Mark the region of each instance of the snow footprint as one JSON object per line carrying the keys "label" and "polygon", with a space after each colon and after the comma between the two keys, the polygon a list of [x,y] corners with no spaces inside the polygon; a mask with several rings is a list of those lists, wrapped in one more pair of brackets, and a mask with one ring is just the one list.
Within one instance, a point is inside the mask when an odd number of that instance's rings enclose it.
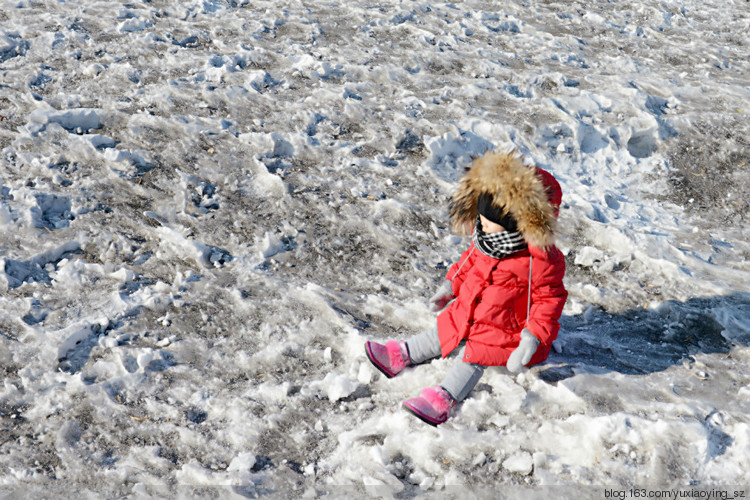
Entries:
{"label": "snow footprint", "polygon": [[52,230],[68,227],[70,223],[75,217],[72,212],[72,207],[71,200],[66,197],[53,194],[37,193],[35,195],[37,206],[30,209],[31,216],[35,227]]}
{"label": "snow footprint", "polygon": [[4,223],[14,222],[26,226],[51,231],[68,227],[75,218],[70,197],[42,192],[24,187],[10,190],[4,189],[0,196],[2,202]]}
{"label": "snow footprint", "polygon": [[79,242],[71,241],[59,247],[35,256],[28,260],[22,261],[6,258],[0,260],[0,270],[5,273],[0,275],[0,289],[5,288],[15,288],[19,287],[25,283],[43,283],[47,284],[51,282],[49,274],[49,266],[56,268],[57,264],[63,259],[75,253],[79,253],[81,249]]}
{"label": "snow footprint", "polygon": [[30,45],[26,40],[21,39],[21,37],[16,34],[0,33],[0,64],[12,58],[19,56],[24,56]]}
{"label": "snow footprint", "polygon": [[219,209],[220,205],[216,196],[216,185],[206,181],[202,181],[197,183],[190,193],[190,200],[196,209],[197,208],[203,215],[210,211]]}

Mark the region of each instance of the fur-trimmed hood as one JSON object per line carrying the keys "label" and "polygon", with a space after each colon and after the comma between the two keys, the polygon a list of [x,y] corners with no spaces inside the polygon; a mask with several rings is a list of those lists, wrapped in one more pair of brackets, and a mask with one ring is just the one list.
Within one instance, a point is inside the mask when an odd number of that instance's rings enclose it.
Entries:
{"label": "fur-trimmed hood", "polygon": [[544,248],[554,245],[554,237],[557,217],[562,196],[559,184],[551,174],[537,167],[526,166],[516,151],[508,152],[489,152],[474,161],[460,182],[459,186],[451,201],[450,207],[451,225],[454,232],[461,235],[470,234],[477,217],[477,203],[480,195],[487,193],[493,197],[493,205],[506,211],[516,220],[519,230],[529,245]]}

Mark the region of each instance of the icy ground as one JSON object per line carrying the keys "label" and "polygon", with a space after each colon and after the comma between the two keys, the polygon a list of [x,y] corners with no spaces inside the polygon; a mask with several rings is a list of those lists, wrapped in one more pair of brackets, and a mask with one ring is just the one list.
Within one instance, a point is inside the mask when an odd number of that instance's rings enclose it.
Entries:
{"label": "icy ground", "polygon": [[[568,487],[579,497],[601,497],[604,487],[709,488],[750,485],[750,204],[750,3],[744,0],[533,1],[490,2],[267,0],[106,1],[0,0],[0,497],[53,497],[74,491],[86,497],[397,497],[493,497],[529,487],[552,498]],[[569,298],[558,343],[548,362],[514,377],[501,368],[491,369],[448,424],[434,430],[401,411],[400,401],[439,381],[453,360],[439,360],[387,381],[368,364],[361,347],[365,339],[404,338],[433,324],[427,300],[467,242],[448,233],[447,201],[470,158],[490,148],[513,146],[558,177],[564,190],[559,246],[567,254]]]}

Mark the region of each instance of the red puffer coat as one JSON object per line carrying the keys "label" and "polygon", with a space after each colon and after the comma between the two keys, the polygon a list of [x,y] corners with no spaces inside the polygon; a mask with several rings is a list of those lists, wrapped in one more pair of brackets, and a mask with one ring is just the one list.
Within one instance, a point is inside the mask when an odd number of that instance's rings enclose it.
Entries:
{"label": "red puffer coat", "polygon": [[516,220],[529,248],[499,260],[485,255],[472,244],[449,270],[446,278],[452,281],[453,294],[457,297],[438,317],[438,332],[443,358],[454,350],[466,339],[464,361],[487,366],[505,365],[511,352],[518,346],[523,328],[527,328],[541,342],[529,364],[539,363],[548,357],[552,343],[559,331],[559,321],[567,296],[563,282],[565,263],[563,255],[554,245],[554,230],[562,193],[559,185],[551,174],[538,168],[525,166],[515,153],[490,153],[475,161],[462,181],[451,205],[453,228],[458,232],[473,226],[476,216],[476,201],[482,193],[494,195],[493,204],[508,210]]}
{"label": "red puffer coat", "polygon": [[[438,330],[442,353],[444,357],[456,349],[461,341],[466,339],[464,361],[488,366],[505,365],[510,354],[519,345],[522,328],[527,327],[540,341],[540,345],[531,360],[531,365],[545,360],[549,354],[552,341],[556,338],[560,327],[559,321],[567,296],[562,280],[565,272],[564,257],[555,246],[544,251],[536,247],[530,247],[528,251],[519,252],[501,260],[491,258],[480,252],[472,245],[450,269],[447,278],[455,276],[451,282],[456,299],[438,317]],[[529,286],[529,267],[531,263],[531,309],[527,320]]]}

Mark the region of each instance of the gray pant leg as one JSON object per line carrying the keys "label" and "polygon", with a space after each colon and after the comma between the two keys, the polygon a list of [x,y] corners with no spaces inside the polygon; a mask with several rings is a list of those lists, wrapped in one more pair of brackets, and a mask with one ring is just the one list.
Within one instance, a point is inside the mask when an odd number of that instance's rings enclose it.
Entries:
{"label": "gray pant leg", "polygon": [[415,364],[419,364],[431,359],[441,356],[440,343],[436,326],[412,337],[406,341],[410,359]]}
{"label": "gray pant leg", "polygon": [[471,391],[476,385],[484,373],[485,368],[484,366],[471,363],[467,363],[463,361],[464,350],[462,347],[461,353],[457,358],[450,370],[440,385],[458,402],[463,400]]}
{"label": "gray pant leg", "polygon": [[[441,384],[456,401],[462,401],[476,385],[483,375],[485,366],[463,362],[464,347],[462,348],[453,365]],[[436,326],[408,339],[406,343],[412,363],[419,364],[442,355]]]}

